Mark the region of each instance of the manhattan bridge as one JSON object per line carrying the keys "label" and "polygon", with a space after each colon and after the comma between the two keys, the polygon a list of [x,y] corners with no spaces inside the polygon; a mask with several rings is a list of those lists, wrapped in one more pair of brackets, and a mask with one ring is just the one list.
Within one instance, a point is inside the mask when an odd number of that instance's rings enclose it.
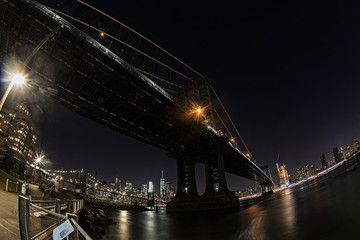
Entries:
{"label": "manhattan bridge", "polygon": [[[168,211],[202,210],[235,206],[239,203],[233,192],[228,190],[225,171],[257,182],[262,186],[263,193],[271,192],[272,180],[257,165],[220,98],[206,77],[143,35],[104,12],[80,0],[71,1],[74,6],[69,10],[60,5],[46,6],[31,0],[0,0],[0,16],[2,23],[0,30],[0,57],[3,65],[7,65],[9,59],[15,59],[19,64],[18,71],[32,74],[28,84],[35,89],[40,89],[52,99],[69,109],[87,118],[121,133],[166,151],[177,165],[177,191],[175,199],[168,204]],[[195,165],[199,163],[205,165],[205,193],[199,197],[196,184]],[[108,31],[95,26],[91,19],[109,23]],[[91,14],[91,18],[85,20],[84,13]],[[116,34],[110,31],[116,28]],[[218,187],[217,193],[214,186]]]}

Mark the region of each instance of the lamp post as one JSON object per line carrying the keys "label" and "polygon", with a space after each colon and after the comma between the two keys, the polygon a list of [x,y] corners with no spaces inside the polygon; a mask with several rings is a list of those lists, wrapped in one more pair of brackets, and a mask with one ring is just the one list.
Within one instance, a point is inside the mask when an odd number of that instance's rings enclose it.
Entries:
{"label": "lamp post", "polygon": [[0,105],[0,111],[1,111],[7,97],[15,84],[20,85],[24,84],[25,82],[26,77],[23,75],[19,73],[14,73],[16,74],[12,74],[11,79],[11,81],[8,87],[1,100]]}
{"label": "lamp post", "polygon": [[36,181],[37,183],[38,179],[38,174],[37,169],[40,162],[42,161],[43,157],[40,157],[36,159],[35,162],[35,168],[34,181]]}
{"label": "lamp post", "polygon": [[[25,60],[22,64],[21,68],[21,72],[25,72],[27,66],[30,61],[33,57],[41,48],[48,40],[52,39],[55,35],[60,29],[64,28],[64,25],[60,25],[55,28],[42,40],[30,54]],[[26,77],[26,76],[21,73],[16,73],[11,75],[11,81],[6,91],[1,100],[0,105],[0,111],[1,111],[5,101],[15,83],[17,84],[21,84],[25,83]]]}

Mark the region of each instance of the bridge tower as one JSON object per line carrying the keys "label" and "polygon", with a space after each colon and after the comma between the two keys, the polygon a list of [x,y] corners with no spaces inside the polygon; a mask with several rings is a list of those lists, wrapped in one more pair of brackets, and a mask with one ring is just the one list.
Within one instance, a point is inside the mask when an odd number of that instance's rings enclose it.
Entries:
{"label": "bridge tower", "polygon": [[214,110],[212,104],[210,93],[210,84],[208,80],[204,78],[204,80],[195,84],[190,87],[183,90],[176,95],[177,103],[186,109],[191,109],[197,106],[201,107],[206,109],[205,112],[204,122],[214,127],[216,126],[217,122],[214,116]]}

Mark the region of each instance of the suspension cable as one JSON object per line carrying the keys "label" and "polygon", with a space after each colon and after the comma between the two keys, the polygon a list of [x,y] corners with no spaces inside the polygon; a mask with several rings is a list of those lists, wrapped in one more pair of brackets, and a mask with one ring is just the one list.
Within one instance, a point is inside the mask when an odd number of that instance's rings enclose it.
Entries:
{"label": "suspension cable", "polygon": [[158,48],[180,63],[182,64],[192,71],[197,74],[202,78],[204,78],[204,76],[189,66],[161,47],[160,46],[136,31],[113,17],[98,9],[89,4],[86,3],[80,0],[75,0],[78,2],[90,8],[107,17],[119,24],[138,35],[139,36],[150,43]]}
{"label": "suspension cable", "polygon": [[69,18],[96,31],[103,34],[120,43],[143,55],[156,62],[168,69],[189,80],[192,82],[197,82],[174,69],[156,59],[145,53],[128,44],[113,36],[105,32],[82,21],[67,14],[52,8],[42,4],[41,5],[49,9],[50,10]]}
{"label": "suspension cable", "polygon": [[214,111],[220,120],[222,124],[223,125],[230,136],[232,139],[232,135],[228,128],[219,114],[214,107]]}
{"label": "suspension cable", "polygon": [[251,159],[255,160],[252,156],[252,155],[244,141],[236,127],[230,116],[225,107],[220,99],[212,86],[210,85],[211,90],[212,90],[216,97],[223,109],[226,114],[232,125],[236,131],[243,144],[244,145],[247,152],[248,153],[249,153]]}

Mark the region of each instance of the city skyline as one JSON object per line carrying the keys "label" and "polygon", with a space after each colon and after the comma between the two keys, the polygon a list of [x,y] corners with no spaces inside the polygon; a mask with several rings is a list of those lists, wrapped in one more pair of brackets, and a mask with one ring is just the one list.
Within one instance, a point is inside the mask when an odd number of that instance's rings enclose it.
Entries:
{"label": "city skyline", "polygon": [[[357,80],[359,74],[355,63],[359,60],[356,43],[360,38],[354,29],[359,22],[356,18],[355,9],[359,9],[357,5],[339,7],[330,3],[325,4],[315,3],[308,9],[306,4],[289,3],[285,6],[269,5],[258,6],[243,2],[239,12],[229,14],[230,9],[223,7],[207,6],[193,5],[190,10],[183,6],[155,5],[148,3],[122,3],[128,11],[122,15],[115,11],[117,5],[115,1],[106,6],[94,5],[119,19],[162,46],[207,76],[223,101],[259,166],[268,165],[273,176],[276,172],[275,162],[280,151],[279,164],[285,163],[293,177],[297,168],[310,164],[320,166],[320,157],[323,153],[329,161],[332,156],[332,148],[343,147],[357,139],[360,126],[359,121],[359,113],[356,109],[356,90],[360,84]],[[176,183],[176,162],[168,157],[166,153],[115,132],[90,121],[67,110],[55,103],[38,96],[32,100],[33,109],[41,109],[37,114],[44,150],[57,168],[73,165],[77,168],[87,165],[92,173],[98,168],[99,177],[106,179],[121,175],[133,182],[154,178],[163,168],[171,177],[171,182]],[[228,175],[228,182],[231,189],[248,185],[258,185],[243,178]],[[198,166],[197,177],[200,192],[203,187],[204,175],[202,166]],[[340,16],[341,20],[335,21],[333,16]],[[234,31],[240,31],[239,35],[230,34]],[[131,178],[144,178],[140,180],[131,180]],[[201,11],[202,15],[196,15]]]}

